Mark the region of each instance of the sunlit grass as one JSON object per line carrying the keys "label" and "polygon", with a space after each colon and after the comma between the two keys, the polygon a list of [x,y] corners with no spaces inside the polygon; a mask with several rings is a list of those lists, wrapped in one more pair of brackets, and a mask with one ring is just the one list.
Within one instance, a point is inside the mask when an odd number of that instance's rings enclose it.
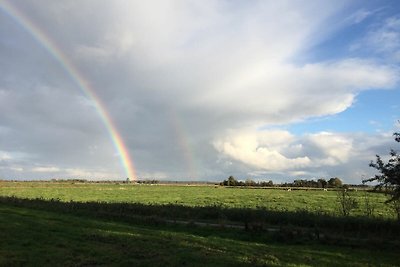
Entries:
{"label": "sunlit grass", "polygon": [[[200,186],[152,185],[111,184],[55,183],[21,182],[10,183],[6,182],[0,182],[0,196],[15,196],[29,198],[59,199],[63,201],[87,201],[118,202],[164,204],[179,204],[189,206],[208,206],[217,205],[229,207],[262,208],[292,211],[303,210],[319,213],[337,214],[338,210],[337,195],[336,191],[310,190],[295,190],[289,191],[277,189],[254,189],[228,188],[216,186]],[[385,202],[387,198],[384,194],[366,193],[375,207],[375,216],[390,218],[395,216]],[[360,191],[350,193],[359,203],[358,207],[350,215],[361,215],[365,214],[364,203],[365,193]]]}

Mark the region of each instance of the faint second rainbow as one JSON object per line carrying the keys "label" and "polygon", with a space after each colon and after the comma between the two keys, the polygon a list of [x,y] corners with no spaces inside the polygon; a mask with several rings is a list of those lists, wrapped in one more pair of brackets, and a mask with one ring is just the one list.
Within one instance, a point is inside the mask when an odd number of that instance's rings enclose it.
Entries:
{"label": "faint second rainbow", "polygon": [[113,144],[118,152],[122,164],[125,170],[127,176],[131,179],[136,179],[136,174],[133,162],[121,136],[118,131],[104,105],[101,100],[96,94],[94,90],[89,83],[60,49],[59,49],[54,41],[53,41],[38,27],[24,14],[8,2],[4,0],[0,0],[0,7],[18,23],[38,41],[53,57],[65,70],[71,78],[88,98],[93,101],[94,105],[112,140]]}
{"label": "faint second rainbow", "polygon": [[188,177],[185,177],[185,179],[194,180],[198,178],[197,166],[195,159],[195,154],[192,148],[190,141],[187,137],[188,135],[183,124],[182,119],[174,108],[168,108],[168,113],[171,125],[175,133],[176,138],[182,151],[183,156],[186,162],[187,172]]}

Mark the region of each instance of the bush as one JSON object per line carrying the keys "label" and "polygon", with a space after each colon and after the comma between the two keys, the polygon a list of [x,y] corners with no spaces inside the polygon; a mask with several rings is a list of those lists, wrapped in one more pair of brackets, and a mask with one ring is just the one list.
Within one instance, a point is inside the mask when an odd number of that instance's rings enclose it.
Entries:
{"label": "bush", "polygon": [[343,188],[341,190],[337,192],[337,199],[339,206],[339,212],[341,215],[346,217],[350,215],[351,210],[352,210],[358,207],[358,204],[355,198],[352,197],[349,193],[347,189]]}

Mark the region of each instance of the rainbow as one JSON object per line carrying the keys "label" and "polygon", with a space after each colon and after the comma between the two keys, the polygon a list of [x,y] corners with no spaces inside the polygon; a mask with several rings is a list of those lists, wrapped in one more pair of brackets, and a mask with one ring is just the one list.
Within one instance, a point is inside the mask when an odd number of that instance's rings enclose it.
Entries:
{"label": "rainbow", "polygon": [[131,179],[136,179],[136,174],[134,165],[127,148],[111,117],[102,101],[96,94],[95,90],[90,85],[90,84],[74,65],[58,47],[55,42],[51,40],[48,36],[23,13],[21,12],[11,4],[6,1],[0,1],[0,9],[3,10],[36,39],[38,43],[42,45],[63,68],[70,77],[77,85],[87,98],[93,102],[94,106],[109,134],[113,144],[118,153],[126,174]]}
{"label": "rainbow", "polygon": [[197,170],[197,166],[194,155],[195,155],[189,141],[182,121],[179,117],[175,109],[171,108],[168,109],[168,111],[171,125],[174,130],[176,138],[183,153],[183,156],[186,162],[187,169],[187,173],[188,177],[185,177],[190,180],[196,180],[199,176]]}

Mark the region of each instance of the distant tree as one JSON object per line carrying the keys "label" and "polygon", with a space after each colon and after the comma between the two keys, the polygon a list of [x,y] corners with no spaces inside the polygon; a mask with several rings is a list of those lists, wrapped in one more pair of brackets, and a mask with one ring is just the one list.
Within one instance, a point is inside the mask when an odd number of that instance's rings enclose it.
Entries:
{"label": "distant tree", "polygon": [[233,176],[229,176],[228,180],[227,181],[227,185],[230,186],[235,186],[239,183],[238,182]]}
{"label": "distant tree", "polygon": [[223,180],[223,181],[219,183],[219,185],[224,186],[252,186],[256,187],[258,186],[265,187],[269,187],[274,186],[273,182],[272,180],[266,181],[261,181],[257,182],[249,178],[244,181],[240,181],[233,177],[234,176],[228,176],[230,177],[226,180]]}
{"label": "distant tree", "polygon": [[248,186],[256,186],[257,185],[255,181],[249,178],[247,180],[246,178],[245,185]]}
{"label": "distant tree", "polygon": [[340,178],[334,177],[335,178],[330,178],[327,183],[329,183],[327,184],[331,187],[340,187],[342,186],[342,182]]}
{"label": "distant tree", "polygon": [[304,180],[294,180],[293,185],[295,187],[303,187],[304,185]]}
{"label": "distant tree", "polygon": [[274,181],[270,180],[267,182],[268,181],[263,181],[259,183],[260,186],[265,187],[269,187],[273,186],[273,182]]}
{"label": "distant tree", "polygon": [[[400,155],[392,148],[390,152],[390,158],[386,164],[379,155],[376,155],[376,162],[371,161],[369,166],[374,168],[378,170],[380,174],[368,179],[363,180],[363,182],[379,182],[374,189],[380,189],[385,188],[385,191],[390,195],[390,199],[386,202],[400,202]],[[396,142],[400,142],[400,131],[393,134]]]}
{"label": "distant tree", "polygon": [[325,188],[327,185],[328,184],[326,180],[321,178],[322,179],[318,179],[317,181],[319,189],[320,188]]}

